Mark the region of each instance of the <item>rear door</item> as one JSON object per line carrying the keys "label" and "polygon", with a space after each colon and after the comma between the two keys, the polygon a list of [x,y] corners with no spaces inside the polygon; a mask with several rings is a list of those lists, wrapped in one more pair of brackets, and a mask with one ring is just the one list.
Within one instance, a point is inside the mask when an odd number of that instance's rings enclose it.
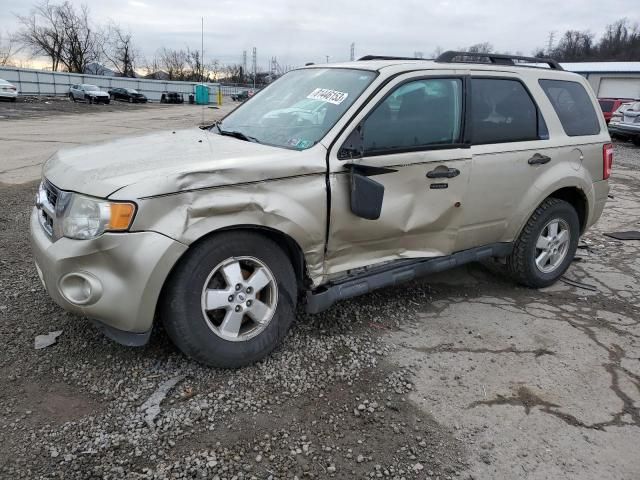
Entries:
{"label": "rear door", "polygon": [[[462,218],[461,205],[468,183],[471,162],[470,149],[464,143],[465,77],[450,71],[425,76],[425,72],[402,75],[383,87],[356,117],[334,144],[329,153],[331,192],[331,205],[325,273],[329,275],[360,267],[400,258],[443,256],[453,252]],[[383,187],[382,204],[378,219],[366,219],[352,211],[352,173],[354,169]],[[363,157],[351,160],[341,159],[350,147],[350,141],[355,134],[363,143]],[[366,198],[362,201],[368,206],[376,201]]]}
{"label": "rear door", "polygon": [[462,229],[456,245],[457,251],[500,241],[505,234],[512,218],[517,217],[525,194],[535,183],[537,178],[554,162],[558,161],[552,149],[546,124],[539,108],[525,84],[517,76],[502,72],[482,72],[471,74],[470,127],[472,167]]}

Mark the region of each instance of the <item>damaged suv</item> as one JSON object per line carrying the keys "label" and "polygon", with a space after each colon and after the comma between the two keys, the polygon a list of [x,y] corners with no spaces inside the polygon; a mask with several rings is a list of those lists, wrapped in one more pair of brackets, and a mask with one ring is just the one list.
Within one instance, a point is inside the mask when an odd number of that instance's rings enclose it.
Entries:
{"label": "damaged suv", "polygon": [[550,285],[566,271],[574,255],[579,237],[599,219],[606,201],[614,151],[596,98],[583,77],[563,71],[554,61],[510,56],[447,52],[434,61],[370,56],[351,63],[308,66],[286,74],[211,127],[145,135],[60,151],[46,162],[31,221],[31,238],[37,269],[50,296],[65,309],[93,319],[110,338],[127,345],[146,344],[155,320],[162,321],[171,339],[187,355],[211,366],[238,367],[265,357],[287,333],[299,304],[312,314],[328,308],[337,301],[473,261],[497,258],[517,282],[535,288]]}

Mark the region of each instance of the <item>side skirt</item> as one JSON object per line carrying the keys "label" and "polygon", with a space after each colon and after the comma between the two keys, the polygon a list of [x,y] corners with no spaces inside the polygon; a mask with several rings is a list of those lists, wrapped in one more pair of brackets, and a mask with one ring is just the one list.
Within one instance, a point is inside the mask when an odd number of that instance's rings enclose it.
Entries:
{"label": "side skirt", "polygon": [[472,262],[483,260],[492,257],[503,257],[509,255],[513,248],[513,243],[497,243],[458,252],[450,255],[430,258],[406,259],[400,260],[337,280],[322,286],[314,291],[308,291],[306,295],[306,304],[305,308],[308,313],[318,313],[327,309],[338,301],[361,295],[383,287],[392,286],[434,273],[446,270]]}

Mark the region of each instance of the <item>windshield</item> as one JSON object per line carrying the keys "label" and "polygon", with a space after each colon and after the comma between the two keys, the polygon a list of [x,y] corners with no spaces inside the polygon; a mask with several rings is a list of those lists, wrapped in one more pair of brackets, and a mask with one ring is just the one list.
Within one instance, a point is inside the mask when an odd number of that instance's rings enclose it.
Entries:
{"label": "windshield", "polygon": [[292,71],[260,92],[228,116],[219,126],[221,133],[234,133],[239,137],[266,144],[287,148],[303,150],[315,145],[326,134],[373,80],[376,76],[376,72],[351,69],[320,68]]}
{"label": "windshield", "polygon": [[97,86],[93,85],[83,85],[84,90],[87,91],[98,91],[100,90]]}

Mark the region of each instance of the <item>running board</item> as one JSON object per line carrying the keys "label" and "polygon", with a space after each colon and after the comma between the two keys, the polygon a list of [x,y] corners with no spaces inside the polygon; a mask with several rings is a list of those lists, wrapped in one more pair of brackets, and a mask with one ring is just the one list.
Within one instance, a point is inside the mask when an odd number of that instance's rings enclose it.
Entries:
{"label": "running board", "polygon": [[378,267],[373,268],[363,273],[327,284],[314,291],[308,291],[306,297],[306,313],[319,313],[329,308],[336,302],[361,295],[383,287],[397,285],[430,274],[446,270],[472,262],[483,260],[492,257],[503,257],[509,255],[513,248],[513,243],[497,243],[461,251],[450,255],[430,258],[404,259]]}

